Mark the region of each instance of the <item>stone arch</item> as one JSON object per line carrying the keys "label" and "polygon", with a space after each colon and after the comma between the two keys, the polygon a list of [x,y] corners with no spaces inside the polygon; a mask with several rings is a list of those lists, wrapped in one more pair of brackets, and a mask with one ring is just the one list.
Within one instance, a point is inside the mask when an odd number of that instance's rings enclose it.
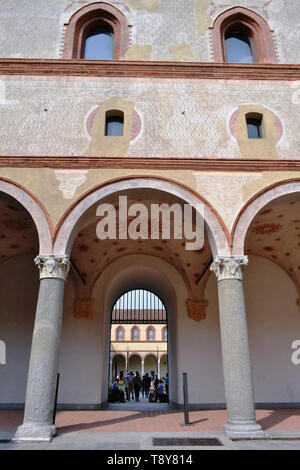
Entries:
{"label": "stone arch", "polygon": [[[95,286],[92,294],[95,300],[95,309],[103,315],[104,320],[101,332],[101,341],[106,344],[109,333],[105,334],[105,330],[108,329],[110,322],[110,312],[120,292],[142,287],[153,292],[162,300],[167,311],[168,317],[168,349],[170,352],[170,385],[172,392],[172,399],[177,403],[178,397],[177,371],[178,367],[177,360],[178,336],[177,328],[178,316],[185,315],[185,302],[188,292],[184,279],[176,269],[164,260],[153,256],[142,254],[137,255],[128,255],[115,260],[105,268],[99,277]],[[102,395],[104,400],[106,392],[106,386],[105,381],[102,381]],[[103,357],[102,369],[105,371],[108,359]],[[104,372],[102,377],[106,377],[106,373]],[[151,354],[156,357],[155,351]],[[131,349],[130,354],[135,353]],[[144,372],[149,372],[146,368]]]}
{"label": "stone arch", "polygon": [[33,219],[38,234],[39,244],[39,254],[50,254],[52,251],[52,226],[49,215],[44,207],[38,199],[36,198],[23,187],[16,183],[0,177],[0,192],[7,194],[17,200],[27,211]]}
{"label": "stone arch", "polygon": [[64,215],[57,226],[54,247],[54,254],[70,254],[73,242],[79,230],[78,226],[80,219],[82,222],[89,208],[111,194],[132,189],[150,189],[157,190],[174,195],[197,210],[197,208],[202,209],[204,222],[206,231],[212,251],[214,256],[220,254],[225,255],[229,255],[229,235],[226,227],[223,221],[214,208],[202,197],[188,188],[176,182],[167,179],[148,176],[133,176],[125,178],[109,181],[100,186],[94,188],[77,200]]}
{"label": "stone arch", "polygon": [[251,198],[240,211],[234,223],[232,231],[232,255],[244,255],[244,245],[247,232],[252,221],[259,211],[270,202],[282,196],[295,193],[300,193],[300,179],[295,179],[291,180],[287,180],[278,182],[262,190]]}

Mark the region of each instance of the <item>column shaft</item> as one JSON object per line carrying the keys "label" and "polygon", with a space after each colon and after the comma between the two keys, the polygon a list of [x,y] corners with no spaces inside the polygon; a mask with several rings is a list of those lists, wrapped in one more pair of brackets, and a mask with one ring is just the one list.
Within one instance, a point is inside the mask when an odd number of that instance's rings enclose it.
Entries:
{"label": "column shaft", "polygon": [[[15,441],[23,440],[38,441],[50,441],[54,435],[56,430],[53,420],[53,414],[55,402],[55,394],[58,368],[59,350],[61,331],[64,288],[64,280],[62,276],[59,277],[51,264],[50,277],[45,277],[41,276],[32,343],[26,395],[24,419],[23,425],[19,427],[14,438]],[[56,258],[49,256],[51,263],[56,262]]]}
{"label": "column shaft", "polygon": [[248,438],[263,437],[264,434],[260,426],[256,423],[253,390],[250,354],[244,297],[241,260],[231,257],[215,261],[211,269],[217,273],[218,283],[219,307],[222,350],[223,369],[227,412],[227,422],[224,428],[227,435],[232,438]]}

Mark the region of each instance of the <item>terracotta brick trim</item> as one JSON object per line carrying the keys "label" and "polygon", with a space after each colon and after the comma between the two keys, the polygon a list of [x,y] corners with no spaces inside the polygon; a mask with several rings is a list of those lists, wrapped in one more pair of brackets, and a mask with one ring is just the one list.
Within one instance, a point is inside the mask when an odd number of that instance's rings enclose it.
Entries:
{"label": "terracotta brick trim", "polygon": [[282,160],[276,159],[244,159],[204,158],[158,157],[133,157],[73,156],[5,156],[0,157],[0,168],[42,168],[65,169],[103,169],[107,168],[112,169],[138,169],[145,168],[167,170],[165,169],[204,171],[238,171],[243,172],[278,171],[300,171],[300,160],[294,160],[286,159]]}
{"label": "terracotta brick trim", "polygon": [[114,38],[114,59],[123,58],[129,46],[129,28],[127,19],[122,12],[113,6],[104,2],[96,2],[85,6],[76,11],[72,16],[70,20],[64,27],[62,51],[62,58],[69,59],[80,59],[82,55],[85,34],[95,27],[100,26],[106,27],[113,32]]}
{"label": "terracotta brick trim", "polygon": [[259,15],[255,12],[247,8],[238,6],[229,9],[221,13],[215,20],[213,25],[210,29],[211,44],[213,51],[213,57],[215,62],[226,62],[225,34],[232,29],[238,29],[248,31],[251,37],[255,59],[257,63],[277,63],[278,61],[273,32],[269,27],[267,22]]}
{"label": "terracotta brick trim", "polygon": [[[240,210],[233,224],[230,236],[231,240],[231,253],[240,255],[243,251],[244,243],[247,231],[256,214],[266,205],[270,202],[287,194],[295,193],[299,194],[300,184],[300,177],[289,178],[278,181],[260,190],[249,199]],[[252,207],[252,213],[249,212]]]}
{"label": "terracotta brick trim", "polygon": [[44,59],[0,59],[0,74],[6,76],[14,75],[27,76],[39,76],[46,77],[53,76],[62,78],[71,76],[82,77],[86,79],[90,77],[145,78],[170,79],[211,79],[234,80],[260,80],[295,81],[300,80],[300,65],[296,64],[238,64],[203,62],[199,63],[195,62],[183,62],[155,61],[151,62],[139,61],[95,61],[80,59],[76,60]]}

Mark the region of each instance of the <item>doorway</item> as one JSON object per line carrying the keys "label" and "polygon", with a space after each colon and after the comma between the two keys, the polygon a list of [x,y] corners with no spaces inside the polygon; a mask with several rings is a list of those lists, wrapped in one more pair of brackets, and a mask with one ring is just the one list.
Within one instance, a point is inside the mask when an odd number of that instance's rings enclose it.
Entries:
{"label": "doorway", "polygon": [[109,402],[116,402],[114,390],[118,387],[122,392],[119,397],[124,396],[124,401],[131,401],[132,397],[126,389],[131,387],[127,384],[133,379],[134,384],[139,380],[135,378],[140,377],[140,390],[138,394],[140,407],[151,401],[168,403],[169,384],[168,379],[168,334],[167,311],[163,302],[154,292],[142,288],[125,291],[114,303],[111,314],[110,355],[109,386]]}

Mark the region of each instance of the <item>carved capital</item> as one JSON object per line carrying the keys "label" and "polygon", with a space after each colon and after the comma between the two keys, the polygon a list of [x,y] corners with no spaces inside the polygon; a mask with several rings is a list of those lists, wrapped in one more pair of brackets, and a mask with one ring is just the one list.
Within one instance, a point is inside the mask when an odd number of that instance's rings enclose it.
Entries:
{"label": "carved capital", "polygon": [[186,299],[187,310],[188,316],[195,321],[200,321],[206,318],[206,309],[208,305],[208,301],[204,299],[188,299],[187,301]]}
{"label": "carved capital", "polygon": [[248,262],[248,256],[216,256],[216,257],[210,268],[210,270],[214,272],[217,278],[217,281],[232,279],[243,280],[243,269],[247,266]]}
{"label": "carved capital", "polygon": [[70,265],[69,257],[66,255],[59,256],[53,255],[40,255],[35,258],[35,264],[38,266],[40,274],[40,279],[51,278],[56,278],[66,280]]}

